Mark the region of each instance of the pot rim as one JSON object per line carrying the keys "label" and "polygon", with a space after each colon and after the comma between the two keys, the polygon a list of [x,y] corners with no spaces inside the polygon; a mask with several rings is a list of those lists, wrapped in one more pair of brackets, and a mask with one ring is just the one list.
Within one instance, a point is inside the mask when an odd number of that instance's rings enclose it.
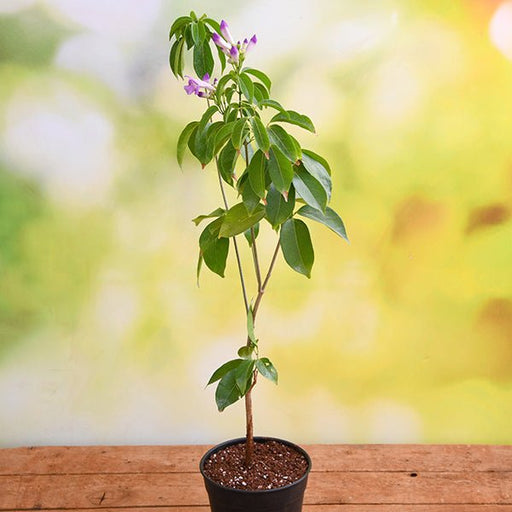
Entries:
{"label": "pot rim", "polygon": [[291,447],[303,455],[307,462],[308,466],[303,476],[297,480],[285,486],[269,489],[249,490],[232,488],[222,485],[204,474],[204,465],[207,459],[214,453],[227,446],[238,444],[246,441],[246,437],[242,437],[228,440],[216,445],[208,450],[202,457],[199,464],[199,468],[203,478],[215,487],[235,493],[250,494],[272,493],[282,491],[298,485],[302,482],[307,479],[312,466],[312,462],[308,453],[301,447],[287,440],[273,437],[261,436],[254,436],[254,442],[276,441],[283,444]]}

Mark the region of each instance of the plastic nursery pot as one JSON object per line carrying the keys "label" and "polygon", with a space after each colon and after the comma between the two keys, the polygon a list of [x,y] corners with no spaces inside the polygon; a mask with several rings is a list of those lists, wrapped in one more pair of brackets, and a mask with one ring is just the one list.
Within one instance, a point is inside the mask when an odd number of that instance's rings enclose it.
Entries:
{"label": "plastic nursery pot", "polygon": [[200,469],[210,501],[211,512],[301,512],[308,477],[311,467],[311,460],[307,452],[300,447],[286,440],[268,437],[254,437],[255,442],[275,441],[291,447],[303,455],[308,464],[305,474],[298,480],[287,486],[266,490],[244,490],[229,488],[221,485],[204,474],[204,466],[209,457],[216,452],[228,446],[244,442],[246,438],[240,438],[227,441],[214,447],[204,454],[200,462]]}

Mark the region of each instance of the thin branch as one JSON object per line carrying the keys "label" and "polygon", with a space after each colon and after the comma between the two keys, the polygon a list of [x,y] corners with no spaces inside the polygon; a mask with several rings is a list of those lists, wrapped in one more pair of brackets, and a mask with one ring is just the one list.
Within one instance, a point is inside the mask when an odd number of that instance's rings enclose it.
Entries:
{"label": "thin branch", "polygon": [[[242,266],[237,242],[236,237],[233,236],[233,241],[239,273],[242,291],[246,314],[249,310],[249,306],[246,289]],[[224,204],[226,210],[229,210],[229,207],[221,175],[217,164],[217,172],[222,196]],[[216,160],[217,163],[217,157]]]}
{"label": "thin branch", "polygon": [[275,265],[280,248],[280,240],[278,240],[271,262],[264,281],[258,293],[253,309],[253,319],[255,319],[261,300],[265,291]]}

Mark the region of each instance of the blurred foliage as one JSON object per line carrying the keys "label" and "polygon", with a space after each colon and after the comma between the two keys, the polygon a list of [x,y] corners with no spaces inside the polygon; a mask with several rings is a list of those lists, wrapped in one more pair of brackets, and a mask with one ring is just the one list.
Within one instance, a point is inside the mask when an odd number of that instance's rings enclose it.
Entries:
{"label": "blurred foliage", "polygon": [[[237,10],[220,0],[209,6],[211,16],[226,17],[237,33],[258,33],[254,63],[273,77],[276,99],[311,116],[319,133],[304,144],[330,161],[336,193],[332,203],[345,220],[351,246],[341,247],[334,234],[310,228],[317,250],[311,282],[301,279],[279,262],[261,309],[256,334],[280,372],[279,388],[261,383],[255,397],[257,431],[308,441],[512,442],[512,144],[510,127],[512,64],[493,44],[488,27],[501,1],[369,2],[322,2],[292,7],[291,0],[274,5],[288,16],[277,28],[266,18],[266,3],[256,0]],[[87,442],[209,442],[241,433],[243,418],[240,408],[218,415],[204,384],[215,367],[243,343],[244,320],[236,273],[228,270],[225,280],[210,275],[196,288],[197,231],[190,219],[217,206],[217,182],[211,165],[203,171],[187,159],[182,173],[174,161],[177,135],[198,106],[171,77],[167,61],[168,20],[196,7],[188,0],[178,7],[155,1],[124,3],[121,15],[113,13],[117,4],[95,1],[71,17],[72,6],[48,0],[0,18],[0,389],[0,444]],[[275,240],[262,237],[261,260],[269,260]],[[128,42],[122,27],[134,27]]]}

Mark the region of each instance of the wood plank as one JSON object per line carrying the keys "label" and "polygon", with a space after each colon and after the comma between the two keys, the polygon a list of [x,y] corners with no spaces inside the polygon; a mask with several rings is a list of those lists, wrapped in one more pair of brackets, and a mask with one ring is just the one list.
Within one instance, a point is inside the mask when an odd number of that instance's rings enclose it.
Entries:
{"label": "wood plank", "polygon": [[[415,505],[406,504],[402,505],[305,505],[302,512],[512,512],[512,506],[508,505],[463,505],[457,504],[455,509],[453,505]],[[203,506],[152,507],[136,508],[103,508],[100,512],[210,512],[209,506]],[[85,512],[96,511],[99,509],[89,509],[72,509],[77,512]],[[51,509],[52,512],[69,512],[70,509]],[[22,509],[14,509],[6,512],[23,512]],[[39,509],[42,512],[48,509]]]}
{"label": "wood plank", "polygon": [[[128,446],[52,447],[16,448],[0,450],[0,475],[61,474],[146,473],[197,472],[199,459],[209,447],[204,445],[193,445],[189,446]],[[313,460],[313,471],[393,471],[414,472],[437,471],[443,472],[480,471],[512,471],[512,446],[469,445],[305,445]]]}
{"label": "wood plank", "polygon": [[[188,474],[172,473],[170,474],[51,475],[0,476],[0,510],[43,508],[74,508],[140,507],[163,506],[196,506],[208,504],[200,474],[194,473]],[[409,473],[361,472],[320,472],[311,474],[304,502],[309,505],[352,504],[415,504],[419,505],[434,504],[489,504],[512,505],[512,473],[470,472],[454,473],[419,473],[417,477],[411,477]]]}

